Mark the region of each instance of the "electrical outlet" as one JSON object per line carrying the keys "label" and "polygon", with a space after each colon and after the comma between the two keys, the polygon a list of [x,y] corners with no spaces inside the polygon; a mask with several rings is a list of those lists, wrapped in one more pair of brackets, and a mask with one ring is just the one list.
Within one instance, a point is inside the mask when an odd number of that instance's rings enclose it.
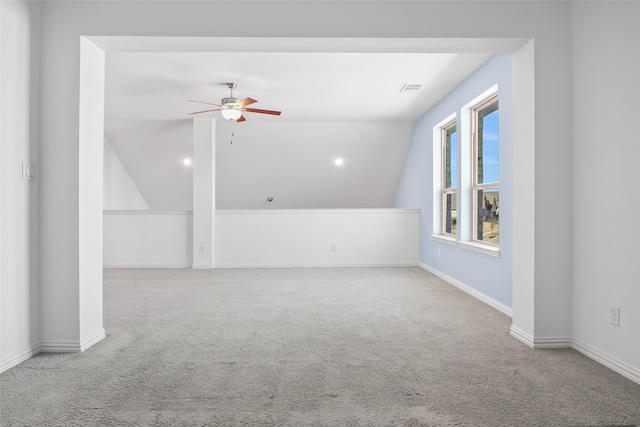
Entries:
{"label": "electrical outlet", "polygon": [[609,315],[609,321],[611,325],[618,327],[620,326],[620,307],[612,306],[610,306]]}
{"label": "electrical outlet", "polygon": [[336,246],[335,244],[331,244],[331,252],[336,252]]}
{"label": "electrical outlet", "polygon": [[199,253],[203,253],[205,252],[205,248],[204,245],[200,245],[199,248]]}

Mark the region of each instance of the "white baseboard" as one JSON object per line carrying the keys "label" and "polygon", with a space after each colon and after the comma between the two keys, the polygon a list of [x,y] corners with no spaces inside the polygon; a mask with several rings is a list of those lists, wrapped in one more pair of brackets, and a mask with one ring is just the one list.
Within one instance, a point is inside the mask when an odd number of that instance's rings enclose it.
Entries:
{"label": "white baseboard", "polygon": [[539,349],[565,348],[571,348],[572,344],[572,339],[569,337],[549,337],[545,338],[534,338],[534,347],[532,348]]}
{"label": "white baseboard", "polygon": [[0,372],[3,372],[29,359],[37,354],[41,351],[40,347],[40,343],[39,343],[32,346],[28,349],[12,357],[7,360],[0,363]]}
{"label": "white baseboard", "polygon": [[516,327],[512,325],[510,329],[510,335],[523,343],[529,347],[535,349],[572,348],[572,339],[569,337],[556,337],[536,338]]}
{"label": "white baseboard", "polygon": [[76,353],[81,351],[81,346],[80,342],[76,341],[51,341],[47,342],[40,342],[40,352],[45,353]]}
{"label": "white baseboard", "polygon": [[[571,348],[579,352],[636,383],[640,384],[640,370],[636,368],[618,360],[611,356],[584,343],[570,337],[552,337],[540,338],[534,337],[518,328],[512,325],[510,329],[510,335],[531,348],[538,349]],[[420,262],[420,267],[439,277],[502,312],[511,316],[513,311],[509,308],[466,285]]]}
{"label": "white baseboard", "polygon": [[151,269],[155,268],[164,269],[204,269],[227,268],[284,268],[329,267],[414,267],[418,265],[418,262],[404,261],[402,262],[366,263],[313,262],[309,263],[273,263],[237,264],[230,263],[228,264],[216,264],[212,266],[196,266],[189,264],[170,265],[158,264],[151,265],[133,264],[124,265],[118,264],[104,264],[102,268],[109,269]]}
{"label": "white baseboard", "polygon": [[571,348],[583,354],[588,357],[636,383],[640,384],[640,370],[618,360],[613,357],[578,340],[570,338],[535,338],[512,325],[510,335],[531,348],[538,349],[563,348]]}
{"label": "white baseboard", "polygon": [[151,265],[141,264],[133,264],[135,265],[127,264],[124,265],[120,264],[104,264],[102,268],[109,269],[124,269],[128,268],[137,269],[137,268],[144,269],[148,268],[177,269],[181,269],[192,268],[192,264],[155,264]]}
{"label": "white baseboard", "polygon": [[3,372],[33,357],[39,353],[72,353],[83,352],[97,343],[106,337],[106,333],[104,329],[101,329],[89,338],[81,342],[66,341],[62,342],[42,342],[34,345],[17,355],[12,357],[9,359],[0,363],[0,372]]}
{"label": "white baseboard", "polygon": [[512,309],[509,307],[491,298],[469,286],[445,274],[434,269],[423,263],[419,263],[419,266],[425,270],[435,275],[449,283],[483,302],[488,305],[506,315],[512,318]]}
{"label": "white baseboard", "polygon": [[102,340],[106,337],[106,332],[104,328],[102,328],[99,330],[87,339],[86,339],[80,343],[80,351],[83,352],[94,345]]}
{"label": "white baseboard", "polygon": [[417,262],[406,262],[370,263],[351,263],[329,262],[297,263],[267,263],[245,264],[217,264],[212,268],[304,268],[327,267],[355,267],[353,268],[362,267],[413,267],[417,266]]}
{"label": "white baseboard", "polygon": [[510,329],[510,335],[514,338],[520,341],[524,344],[531,348],[534,348],[534,340],[532,336],[512,325]]}
{"label": "white baseboard", "polygon": [[571,347],[575,350],[596,361],[625,377],[638,384],[640,384],[640,370],[627,364],[617,360],[609,355],[589,345],[573,338]]}
{"label": "white baseboard", "polygon": [[82,352],[94,345],[106,337],[105,329],[101,329],[88,338],[82,341],[62,341],[40,342],[40,352],[47,353],[73,353]]}

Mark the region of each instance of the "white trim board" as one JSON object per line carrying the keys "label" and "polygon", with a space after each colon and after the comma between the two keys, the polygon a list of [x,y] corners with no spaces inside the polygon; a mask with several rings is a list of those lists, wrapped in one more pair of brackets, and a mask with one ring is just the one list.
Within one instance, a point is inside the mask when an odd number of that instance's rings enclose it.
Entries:
{"label": "white trim board", "polygon": [[104,328],[100,328],[93,336],[87,339],[86,339],[80,343],[80,352],[83,352],[99,342],[106,338],[106,332]]}
{"label": "white trim board", "polygon": [[570,348],[584,355],[636,383],[640,384],[640,370],[620,361],[609,355],[587,344],[572,338],[535,338],[512,325],[510,332],[511,336],[517,339],[532,349],[547,349]]}
{"label": "white trim board", "polygon": [[520,341],[524,344],[531,348],[538,349],[568,348],[572,348],[572,339],[569,337],[558,337],[536,338],[516,327],[512,325],[510,329],[510,335]]}
{"label": "white trim board", "polygon": [[571,348],[594,360],[619,374],[640,385],[640,370],[633,367],[627,364],[617,360],[611,356],[584,343],[578,340],[572,339],[571,342]]}
{"label": "white trim board", "polygon": [[[581,353],[586,356],[634,382],[640,384],[640,370],[618,360],[611,356],[584,343],[569,337],[558,337],[536,338],[516,327],[512,325],[510,329],[510,335],[524,344],[533,349],[549,349],[570,348]],[[418,263],[420,267],[489,305],[512,318],[512,309],[502,304],[466,285],[422,263]]]}
{"label": "white trim board", "polygon": [[213,209],[213,215],[259,215],[270,214],[305,215],[310,215],[308,214],[321,215],[350,214],[362,215],[363,214],[372,215],[405,214],[412,215],[419,214],[420,209],[408,208],[356,208],[354,209],[346,208],[340,209]]}
{"label": "white trim board", "polygon": [[194,211],[190,210],[163,210],[159,209],[155,210],[150,209],[146,210],[103,210],[103,215],[187,215],[192,216]]}
{"label": "white trim board", "polygon": [[187,268],[191,269],[193,266],[190,264],[177,264],[173,265],[165,264],[135,264],[131,265],[127,264],[104,264],[102,268],[109,269],[121,269],[125,268],[140,269],[150,268],[167,269],[187,269]]}
{"label": "white trim board", "polygon": [[364,263],[360,264],[354,263],[324,262],[308,263],[302,262],[300,263],[293,263],[281,264],[277,263],[269,264],[271,263],[241,264],[216,264],[213,268],[317,268],[315,267],[322,268],[343,267],[347,268],[372,267],[415,267],[417,263],[411,262],[392,262],[370,263]]}
{"label": "white trim board", "polygon": [[31,358],[41,352],[41,347],[40,343],[39,343],[32,346],[26,350],[12,357],[5,361],[0,364],[0,373],[10,369]]}
{"label": "white trim board", "polygon": [[443,273],[436,270],[421,262],[418,265],[425,270],[433,274],[447,282],[497,310],[506,315],[512,318],[512,309],[505,305],[461,282]]}
{"label": "white trim board", "polygon": [[325,263],[320,262],[316,263],[293,263],[283,264],[277,263],[271,264],[267,263],[259,264],[218,264],[211,266],[175,265],[118,265],[104,264],[105,269],[157,269],[205,269],[228,268],[297,268],[336,267],[351,267],[355,268],[360,267],[414,267],[418,265],[413,262],[396,262],[368,263],[359,264],[349,263]]}
{"label": "white trim board", "polygon": [[95,335],[81,342],[80,341],[40,342],[40,352],[45,353],[78,353],[83,352],[91,347],[106,337],[106,333],[104,329],[100,329]]}
{"label": "white trim board", "polygon": [[40,353],[79,353],[81,348],[81,343],[74,341],[52,341],[50,342],[42,342],[40,345]]}
{"label": "white trim board", "polygon": [[30,359],[40,353],[78,353],[83,352],[97,343],[106,337],[106,333],[104,329],[100,329],[95,335],[83,342],[70,341],[52,342],[41,342],[32,346],[28,349],[14,356],[0,364],[0,373],[8,370]]}

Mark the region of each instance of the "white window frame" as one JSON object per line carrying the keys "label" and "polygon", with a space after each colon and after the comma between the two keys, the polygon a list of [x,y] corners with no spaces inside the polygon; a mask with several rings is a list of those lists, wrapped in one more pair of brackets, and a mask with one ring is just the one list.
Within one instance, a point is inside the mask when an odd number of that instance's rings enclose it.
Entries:
{"label": "white window frame", "polygon": [[[446,222],[447,216],[447,207],[446,202],[448,194],[449,195],[456,199],[456,206],[457,208],[457,187],[446,187],[446,176],[447,170],[446,165],[447,157],[446,150],[447,134],[450,128],[456,127],[456,152],[459,145],[458,140],[458,126],[457,121],[455,118],[440,128],[441,153],[440,157],[441,163],[441,175],[440,179],[441,187],[441,212],[440,216],[441,224],[441,233],[442,235],[455,240],[457,233],[451,233],[447,232]],[[455,152],[456,163],[458,163],[458,153]],[[457,211],[456,213],[456,223],[457,221]]]}
{"label": "white window frame", "polygon": [[478,104],[471,109],[472,143],[472,170],[471,174],[472,180],[471,186],[472,216],[472,231],[471,238],[472,242],[479,243],[485,245],[489,245],[493,247],[499,247],[499,243],[488,242],[478,238],[478,223],[477,219],[480,206],[478,206],[478,191],[495,190],[499,191],[499,180],[494,182],[488,182],[478,183],[478,158],[477,154],[478,146],[478,116],[479,112],[496,102],[500,102],[497,92],[491,96]]}
{"label": "white window frame", "polygon": [[[432,201],[433,205],[432,218],[432,231],[431,238],[436,241],[450,245],[457,246],[456,236],[448,234],[443,234],[443,223],[444,225],[443,215],[442,180],[443,174],[442,143],[442,128],[446,125],[457,120],[457,114],[453,113],[442,120],[433,127],[432,152],[433,156],[432,173]],[[459,135],[458,136],[458,153],[459,151]],[[458,226],[458,234],[459,232],[459,224]],[[458,135],[459,129],[457,129]]]}
{"label": "white window frame", "polygon": [[[473,184],[476,174],[472,171],[474,159],[473,126],[472,122],[473,110],[491,99],[498,96],[498,85],[496,84],[485,91],[460,108],[459,112],[452,114],[434,126],[433,131],[433,185],[432,189],[433,211],[433,226],[431,238],[434,241],[495,257],[500,257],[500,245],[472,239],[478,232],[473,230],[473,223],[477,220],[476,209],[474,202]],[[457,203],[457,235],[444,234],[444,209],[446,208],[442,194],[444,180],[443,137],[443,128],[455,121],[457,125],[457,170],[458,176],[456,193]]]}

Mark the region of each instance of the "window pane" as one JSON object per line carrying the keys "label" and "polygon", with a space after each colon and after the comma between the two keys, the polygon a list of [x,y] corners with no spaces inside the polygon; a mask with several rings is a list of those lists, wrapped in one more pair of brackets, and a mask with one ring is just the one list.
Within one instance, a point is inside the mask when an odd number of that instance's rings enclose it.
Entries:
{"label": "window pane", "polygon": [[477,233],[476,240],[497,244],[499,243],[499,189],[486,189],[484,190],[477,190]]}
{"label": "window pane", "polygon": [[447,193],[445,196],[445,231],[446,233],[455,235],[457,231],[457,202],[456,193]]}
{"label": "window pane", "polygon": [[477,113],[477,123],[478,127],[477,132],[477,184],[499,182],[499,119],[498,100],[485,107]]}
{"label": "window pane", "polygon": [[455,125],[446,129],[445,150],[445,182],[444,188],[453,188],[457,187],[457,137],[456,126]]}

